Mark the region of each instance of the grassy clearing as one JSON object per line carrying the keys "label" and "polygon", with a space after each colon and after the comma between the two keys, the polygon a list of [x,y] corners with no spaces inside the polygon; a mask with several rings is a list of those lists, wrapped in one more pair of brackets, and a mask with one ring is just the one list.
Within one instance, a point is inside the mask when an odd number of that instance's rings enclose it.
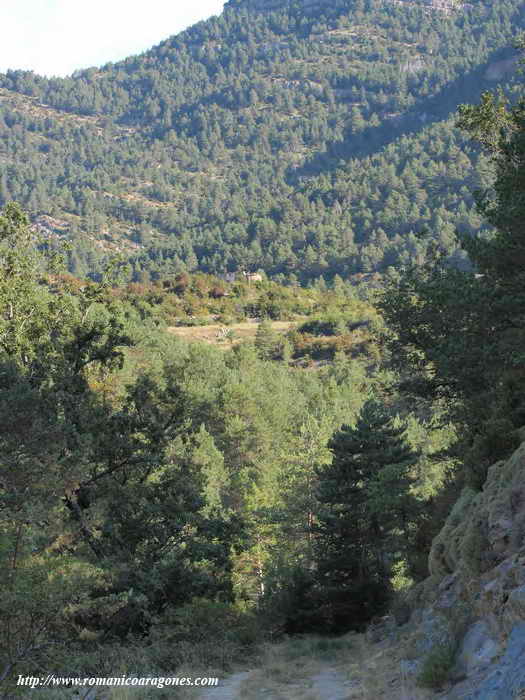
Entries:
{"label": "grassy clearing", "polygon": [[[225,326],[218,324],[188,327],[184,326],[167,328],[169,332],[188,341],[197,342],[204,342],[226,348],[244,341],[254,339],[257,331],[258,323],[254,320]],[[295,323],[287,321],[276,321],[271,323],[272,328],[275,332],[284,333],[288,331]]]}

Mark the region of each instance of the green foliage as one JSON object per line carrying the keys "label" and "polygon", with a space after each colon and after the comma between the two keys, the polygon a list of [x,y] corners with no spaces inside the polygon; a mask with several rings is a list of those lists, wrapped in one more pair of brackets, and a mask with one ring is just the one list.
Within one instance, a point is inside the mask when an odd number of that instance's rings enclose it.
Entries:
{"label": "green foliage", "polygon": [[[82,282],[55,272],[46,250],[36,254],[26,218],[12,205],[0,219],[4,250],[0,283],[0,323],[9,339],[0,349],[0,416],[3,425],[0,491],[1,667],[5,682],[36,664],[57,670],[68,653],[81,669],[100,668],[119,657],[127,667],[142,663],[157,668],[196,662],[227,669],[236,656],[253,652],[261,635],[261,618],[272,632],[314,629],[327,633],[358,627],[386,605],[397,563],[408,559],[420,519],[419,500],[434,492],[415,462],[415,450],[426,443],[426,458],[446,440],[441,432],[413,418],[410,428],[372,401],[361,407],[373,388],[388,395],[393,382],[387,373],[374,371],[366,353],[336,354],[332,362],[308,372],[291,365],[291,350],[264,320],[259,325],[256,342],[225,348],[183,343],[167,333],[162,319],[169,321],[181,301],[204,313],[217,302],[222,313],[235,304],[274,304],[276,313],[311,315],[321,321],[376,318],[370,303],[349,297],[340,280],[334,287],[296,290],[266,281],[236,285],[233,299],[210,294],[216,280],[200,274],[177,277],[177,292],[168,284],[121,285]],[[232,604],[235,599],[260,612],[259,620]],[[364,337],[374,329],[353,330]],[[341,343],[345,335],[327,338]]]}
{"label": "green foliage", "polygon": [[[94,581],[104,579],[102,570],[74,557],[71,548],[59,546],[63,506],[59,497],[70,498],[92,452],[92,435],[89,430],[98,428],[102,409],[90,391],[89,381],[96,371],[103,374],[121,366],[124,347],[131,343],[101,288],[86,286],[77,298],[55,292],[50,286],[47,270],[54,261],[36,253],[26,217],[15,205],[8,205],[0,218],[1,247],[0,315],[3,341],[0,350],[2,389],[0,408],[4,429],[1,437],[0,524],[3,585],[0,605],[2,609],[0,675],[4,680],[9,678],[16,668],[44,654],[54,635],[65,629],[68,607],[86,599]],[[91,545],[96,546],[86,527],[84,534]]]}
{"label": "green foliage", "polygon": [[262,321],[258,326],[255,338],[255,347],[260,358],[264,360],[272,360],[276,354],[278,341],[277,335],[268,321]]}
{"label": "green foliage", "polygon": [[466,484],[474,489],[481,490],[486,479],[488,468],[497,461],[511,454],[519,446],[520,441],[513,423],[507,416],[498,417],[497,412],[494,417],[483,421],[483,431],[475,434],[468,452],[465,458],[466,478]]}
{"label": "green foliage", "polygon": [[332,660],[340,651],[351,649],[352,645],[351,639],[343,638],[336,639],[320,638],[315,645],[314,652],[321,658],[327,660]]}
{"label": "green foliage", "polygon": [[490,546],[485,528],[481,522],[473,522],[471,519],[461,542],[461,560],[466,569],[474,576],[478,576],[484,572],[487,568],[486,553]]}
{"label": "green foliage", "polygon": [[419,385],[412,383],[412,389],[421,395],[447,398],[449,414],[460,428],[464,440],[458,447],[465,464],[464,475],[467,483],[479,489],[485,481],[488,466],[498,459],[505,458],[516,445],[515,429],[523,423],[522,397],[523,390],[524,290],[523,193],[525,186],[521,176],[525,156],[524,121],[522,100],[513,107],[503,95],[484,94],[479,106],[465,106],[460,110],[459,125],[482,145],[492,165],[495,180],[477,198],[480,212],[498,230],[490,239],[481,236],[461,239],[475,267],[475,271],[467,272],[451,268],[438,255],[420,270],[411,270],[386,291],[381,305],[387,320],[395,335],[390,341],[392,351]]}
{"label": "green foliage", "polygon": [[422,668],[418,677],[418,683],[423,687],[439,690],[443,687],[450,678],[450,674],[454,665],[458,646],[454,643],[445,643],[434,646],[423,662]]}
{"label": "green foliage", "polygon": [[293,635],[311,632],[318,634],[324,634],[333,632],[333,620],[324,608],[323,601],[316,579],[315,572],[307,569],[303,566],[296,564],[280,568],[270,573],[266,580],[267,588],[261,602],[261,610],[262,618],[268,626],[279,634],[285,633]]}
{"label": "green foliage", "polygon": [[[1,391],[0,414],[4,428],[1,436],[0,521],[2,587],[0,597],[0,677],[8,684],[14,672],[47,659],[52,664],[49,649],[111,635],[124,637],[132,631],[147,630],[155,614],[169,604],[182,604],[198,594],[226,598],[231,596],[231,552],[242,536],[240,517],[217,513],[217,470],[221,465],[206,434],[196,435],[194,449],[179,456],[180,442],[190,445],[191,436],[184,436],[184,421],[177,411],[177,398],[168,386],[139,371],[131,384],[106,393],[106,382],[123,370],[125,354],[133,342],[126,332],[126,307],[119,306],[106,285],[87,284],[73,293],[46,273],[48,258],[35,252],[25,216],[12,204],[0,218],[1,245],[0,314],[4,343],[0,347]],[[209,514],[205,513],[204,491],[210,492]]]}
{"label": "green foliage", "polygon": [[159,663],[166,668],[174,668],[192,658],[198,663],[208,668],[230,670],[237,659],[241,657],[245,659],[255,654],[257,647],[265,638],[265,634],[253,612],[244,611],[228,603],[214,602],[207,599],[197,599],[177,609],[168,608],[151,628],[150,641],[159,655]]}
{"label": "green foliage", "polygon": [[406,443],[403,434],[406,426],[394,427],[390,413],[375,401],[367,401],[361,410],[355,428],[344,426],[332,438],[328,446],[333,454],[333,461],[319,472],[316,515],[316,581],[320,590],[317,595],[324,599],[325,613],[333,630],[342,630],[361,625],[383,609],[388,598],[393,565],[402,558],[408,544],[410,523],[417,519],[418,509],[410,490],[411,481],[410,470],[417,460],[417,456]]}
{"label": "green foliage", "polygon": [[369,320],[362,320],[354,321],[343,314],[336,316],[331,316],[312,319],[300,325],[297,330],[301,333],[319,336],[340,336],[346,334],[350,331],[369,325]]}
{"label": "green foliage", "polygon": [[[445,15],[425,4],[367,3],[366,8],[354,3],[283,4],[269,12],[230,1],[222,14],[166,40],[146,54],[98,69],[89,69],[64,79],[49,79],[19,70],[1,76],[0,138],[5,166],[0,182],[0,203],[19,200],[51,241],[65,237],[75,242],[67,258],[72,274],[101,276],[106,257],[117,247],[130,260],[128,275],[135,284],[200,270],[217,273],[263,270],[276,278],[307,282],[334,280],[422,261],[432,243],[460,262],[466,262],[453,237],[456,229],[472,235],[482,226],[470,190],[485,184],[486,160],[455,131],[449,117],[460,101],[473,100],[491,83],[486,66],[509,57],[516,30],[524,24],[519,0],[481,1]],[[265,299],[261,315],[275,318],[272,299]],[[501,82],[512,89],[512,75],[502,75]],[[431,231],[431,242],[417,235],[424,229]],[[184,286],[183,275],[175,288]]]}

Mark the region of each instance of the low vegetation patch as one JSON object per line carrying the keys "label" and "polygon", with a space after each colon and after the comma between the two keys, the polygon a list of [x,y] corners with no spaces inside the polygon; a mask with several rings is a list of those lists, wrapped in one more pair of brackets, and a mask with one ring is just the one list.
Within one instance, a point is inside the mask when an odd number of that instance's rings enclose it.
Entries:
{"label": "low vegetation patch", "polygon": [[435,646],[429,653],[423,663],[421,671],[418,677],[418,684],[422,687],[431,688],[436,690],[441,688],[446,684],[450,677],[451,672],[454,665],[457,651],[457,644],[453,642],[447,642]]}

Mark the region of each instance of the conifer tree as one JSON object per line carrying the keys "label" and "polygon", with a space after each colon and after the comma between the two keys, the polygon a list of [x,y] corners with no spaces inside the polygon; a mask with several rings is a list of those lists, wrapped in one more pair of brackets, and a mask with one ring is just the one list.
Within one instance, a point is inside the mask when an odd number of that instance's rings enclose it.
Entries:
{"label": "conifer tree", "polygon": [[462,242],[473,268],[464,270],[448,265],[441,250],[429,245],[427,265],[407,271],[398,284],[391,285],[384,293],[381,307],[388,326],[394,331],[390,347],[394,361],[404,363],[404,375],[412,377],[405,387],[423,397],[445,398],[450,416],[460,428],[461,440],[455,449],[465,465],[464,475],[469,486],[482,489],[490,464],[506,457],[520,443],[516,431],[525,421],[524,381],[523,376],[525,329],[525,227],[525,177],[525,102],[523,96],[512,106],[502,94],[484,93],[478,106],[465,105],[460,108],[458,125],[482,146],[495,175],[492,185],[476,195],[479,213],[497,230],[493,236],[462,237]]}
{"label": "conifer tree", "polygon": [[264,360],[272,360],[275,354],[278,338],[269,321],[263,320],[258,326],[255,338],[255,344],[259,357]]}
{"label": "conifer tree", "polygon": [[418,457],[404,441],[404,426],[395,427],[392,417],[384,407],[371,399],[363,407],[355,428],[344,426],[335,434],[329,444],[333,457],[332,463],[319,472],[317,527],[317,557],[318,579],[332,624],[336,628],[358,626],[380,610],[388,599],[389,579],[393,564],[403,556],[402,540],[408,536],[409,521],[414,509],[414,500],[410,493],[410,469]]}

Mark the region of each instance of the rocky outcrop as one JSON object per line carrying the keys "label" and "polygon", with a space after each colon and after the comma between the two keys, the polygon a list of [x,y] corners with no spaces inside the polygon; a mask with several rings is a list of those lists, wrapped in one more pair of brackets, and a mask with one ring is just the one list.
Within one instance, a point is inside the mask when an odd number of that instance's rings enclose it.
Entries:
{"label": "rocky outcrop", "polygon": [[442,697],[467,700],[508,700],[525,696],[525,548],[525,443],[506,461],[491,466],[482,493],[466,489],[452,511],[440,534],[434,541],[430,557],[430,578],[411,592],[412,622],[415,632],[413,641],[415,661],[407,661],[407,670],[416,674],[425,655],[437,645],[454,642],[458,650],[451,678],[454,683]]}

